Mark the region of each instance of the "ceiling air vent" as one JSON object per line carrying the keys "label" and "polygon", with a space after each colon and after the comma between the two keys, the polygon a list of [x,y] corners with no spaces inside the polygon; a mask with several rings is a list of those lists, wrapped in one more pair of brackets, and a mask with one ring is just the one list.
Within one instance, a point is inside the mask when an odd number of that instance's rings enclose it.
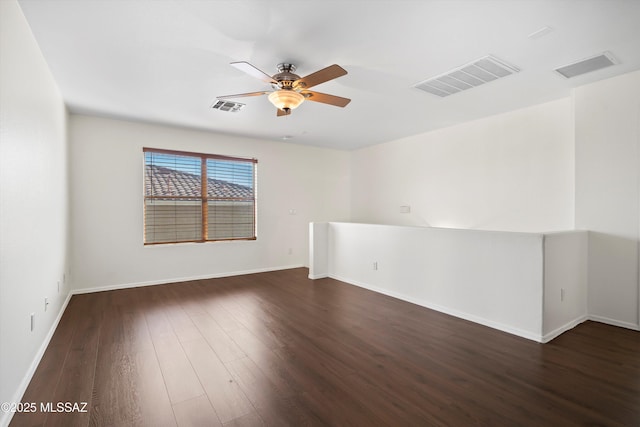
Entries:
{"label": "ceiling air vent", "polygon": [[445,97],[489,82],[521,71],[516,67],[489,55],[477,60],[435,77],[423,81],[415,85],[414,87],[441,97]]}
{"label": "ceiling air vent", "polygon": [[570,78],[574,77],[610,66],[618,63],[613,56],[608,52],[603,53],[556,69],[554,70],[565,78]]}
{"label": "ceiling air vent", "polygon": [[219,100],[213,104],[211,108],[221,110],[219,111],[235,112],[239,111],[241,109],[245,106],[245,104],[234,102],[222,100]]}

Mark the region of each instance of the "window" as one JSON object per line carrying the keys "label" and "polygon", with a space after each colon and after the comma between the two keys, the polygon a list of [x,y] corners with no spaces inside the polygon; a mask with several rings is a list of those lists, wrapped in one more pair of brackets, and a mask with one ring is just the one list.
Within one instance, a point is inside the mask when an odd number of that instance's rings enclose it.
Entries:
{"label": "window", "polygon": [[167,243],[219,241],[224,240],[256,240],[256,225],[255,174],[257,160],[223,156],[144,148],[144,245]]}

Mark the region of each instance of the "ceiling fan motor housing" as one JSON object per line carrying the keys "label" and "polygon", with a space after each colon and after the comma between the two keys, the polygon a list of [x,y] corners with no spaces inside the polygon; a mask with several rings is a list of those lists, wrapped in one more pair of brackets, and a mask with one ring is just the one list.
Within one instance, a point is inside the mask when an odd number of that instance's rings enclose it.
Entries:
{"label": "ceiling fan motor housing", "polygon": [[301,78],[300,76],[294,73],[296,66],[292,64],[286,63],[281,63],[277,65],[279,72],[272,77],[277,83],[271,85],[276,89],[293,89],[293,83]]}

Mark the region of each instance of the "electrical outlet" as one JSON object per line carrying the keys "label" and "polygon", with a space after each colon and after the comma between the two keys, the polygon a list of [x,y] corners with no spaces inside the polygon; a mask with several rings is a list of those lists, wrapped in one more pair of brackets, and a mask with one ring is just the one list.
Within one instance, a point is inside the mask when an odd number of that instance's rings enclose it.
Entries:
{"label": "electrical outlet", "polygon": [[44,299],[44,310],[46,313],[49,303],[48,299],[46,296]]}
{"label": "electrical outlet", "polygon": [[377,262],[373,262],[373,270],[378,270],[378,264]]}
{"label": "electrical outlet", "polygon": [[560,300],[563,301],[564,301],[565,295],[565,289],[563,288],[561,288],[560,296]]}
{"label": "electrical outlet", "polygon": [[30,316],[30,330],[33,331],[35,327],[35,313],[31,313]]}

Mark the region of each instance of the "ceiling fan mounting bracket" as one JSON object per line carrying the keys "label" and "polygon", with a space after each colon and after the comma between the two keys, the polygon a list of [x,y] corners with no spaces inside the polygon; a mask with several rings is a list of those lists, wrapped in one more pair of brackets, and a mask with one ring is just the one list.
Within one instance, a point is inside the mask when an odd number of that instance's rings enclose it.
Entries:
{"label": "ceiling fan mounting bracket", "polygon": [[281,73],[294,73],[297,67],[293,64],[287,63],[279,63],[277,66],[278,71]]}

